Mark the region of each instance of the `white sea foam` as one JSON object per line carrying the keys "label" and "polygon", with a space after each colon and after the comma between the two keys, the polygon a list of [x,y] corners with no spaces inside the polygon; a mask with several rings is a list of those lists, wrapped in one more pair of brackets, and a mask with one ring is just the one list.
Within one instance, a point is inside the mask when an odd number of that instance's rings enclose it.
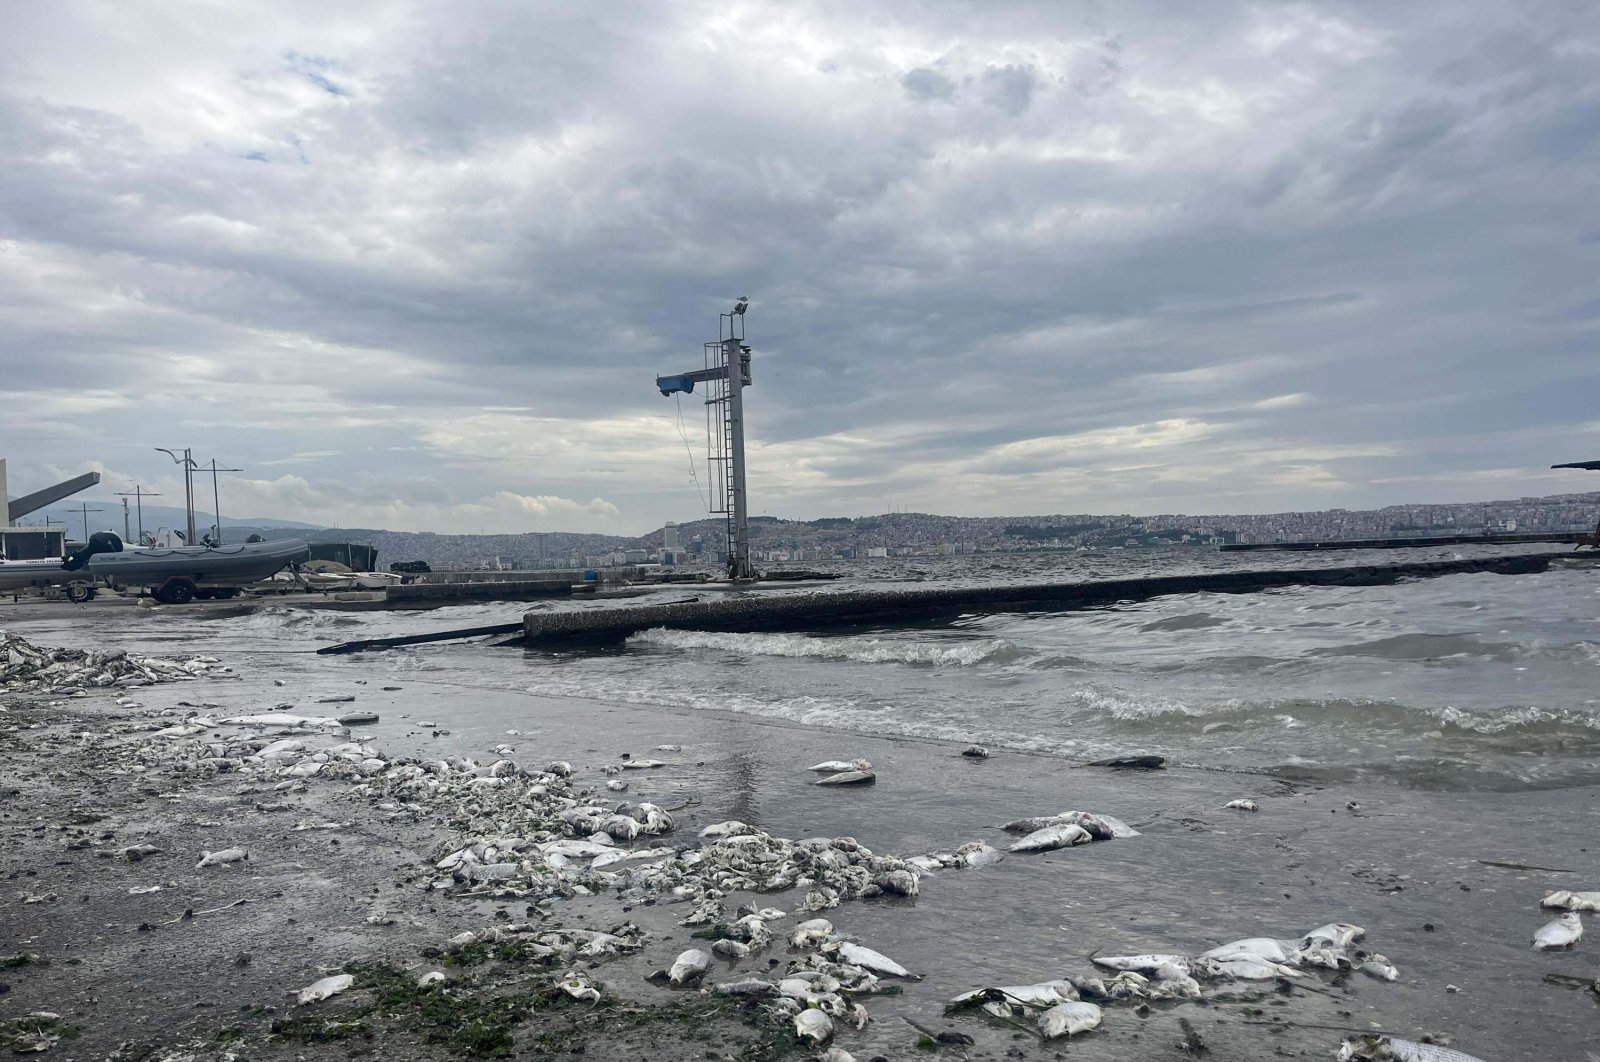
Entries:
{"label": "white sea foam", "polygon": [[1002,662],[1020,655],[1015,646],[1003,640],[948,642],[919,642],[856,637],[816,637],[798,634],[727,633],[662,629],[658,628],[630,636],[629,643],[680,649],[715,649],[744,655],[843,660],[867,663],[896,663],[913,665],[967,667],[989,662]]}

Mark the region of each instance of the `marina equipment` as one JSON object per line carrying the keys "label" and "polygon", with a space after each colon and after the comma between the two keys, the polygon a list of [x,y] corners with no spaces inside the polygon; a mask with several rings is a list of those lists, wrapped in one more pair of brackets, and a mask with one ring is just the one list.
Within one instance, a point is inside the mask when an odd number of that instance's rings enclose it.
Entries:
{"label": "marina equipment", "polygon": [[156,497],[163,496],[158,492],[144,491],[141,485],[136,483],[135,487],[132,491],[124,492],[118,492],[118,496],[124,497],[133,496],[136,500],[138,536],[134,541],[143,542],[144,538],[144,530],[142,520],[142,498],[147,496]]}
{"label": "marina equipment", "polygon": [[711,512],[727,516],[728,572],[734,580],[749,580],[757,576],[750,562],[743,417],[743,389],[751,385],[751,348],[745,343],[744,320],[749,298],[741,296],[731,311],[719,315],[719,339],[704,344],[704,368],[692,372],[656,377],[656,386],[664,397],[679,393],[693,393],[696,382],[707,384],[708,438],[708,462],[712,483]]}
{"label": "marina equipment", "polygon": [[[101,478],[99,472],[89,472],[8,502],[4,526],[8,526],[27,515],[99,483]],[[0,458],[0,499],[7,499],[6,461]]]}
{"label": "marina equipment", "polygon": [[192,457],[190,448],[183,448],[181,459],[173,449],[159,448],[155,450],[166,453],[173,458],[175,462],[183,466],[185,482],[187,523],[185,541],[192,544],[196,538],[195,516],[193,499],[192,474],[196,465]]}
{"label": "marina equipment", "polygon": [[219,545],[223,543],[217,476],[218,472],[236,472],[243,471],[243,469],[218,466],[216,459],[212,458],[207,468],[211,471],[213,480],[214,504],[214,516],[215,544]]}

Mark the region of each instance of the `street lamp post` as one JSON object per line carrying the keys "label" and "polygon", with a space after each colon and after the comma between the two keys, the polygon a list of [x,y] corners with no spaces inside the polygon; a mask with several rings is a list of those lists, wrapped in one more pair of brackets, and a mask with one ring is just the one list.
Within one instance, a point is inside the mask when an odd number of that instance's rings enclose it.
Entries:
{"label": "street lamp post", "polygon": [[160,447],[156,450],[169,454],[175,462],[183,466],[185,475],[187,530],[186,544],[193,544],[196,536],[195,516],[193,499],[192,478],[192,470],[196,467],[191,455],[191,448],[183,448],[181,459],[174,450]]}

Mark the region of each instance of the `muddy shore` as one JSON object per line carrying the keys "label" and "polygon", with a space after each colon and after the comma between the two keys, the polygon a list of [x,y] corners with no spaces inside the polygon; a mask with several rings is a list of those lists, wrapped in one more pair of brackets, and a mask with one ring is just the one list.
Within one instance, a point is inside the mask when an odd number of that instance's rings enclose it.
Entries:
{"label": "muddy shore", "polygon": [[[1547,891],[1600,888],[1599,811],[1591,789],[1462,794],[1347,787],[1338,780],[1192,770],[1112,771],[1011,752],[974,762],[943,742],[856,737],[734,716],[560,700],[397,678],[388,660],[226,660],[238,674],[137,689],[138,708],[116,706],[117,690],[76,697],[0,696],[0,825],[5,841],[0,1015],[10,1024],[41,1011],[59,1015],[51,1058],[329,1058],[371,1053],[679,1058],[815,1056],[755,1006],[646,979],[695,942],[682,904],[630,903],[601,891],[537,904],[427,889],[441,848],[462,825],[424,811],[386,812],[345,779],[291,785],[225,770],[130,769],[153,731],[198,710],[210,717],[265,711],[284,701],[309,714],[372,710],[380,721],[353,730],[391,761],[467,756],[488,764],[503,743],[527,766],[570,761],[574,790],[676,808],[671,833],[634,843],[696,849],[704,825],[737,818],[779,837],[852,837],[875,852],[908,856],[1011,840],[996,823],[1073,808],[1105,812],[1135,825],[1142,836],[928,874],[916,896],[851,899],[824,913],[843,932],[920,974],[893,994],[861,997],[872,1018],[863,1030],[841,1027],[835,1042],[859,1059],[920,1057],[917,1026],[973,1039],[934,1047],[945,1058],[1183,1058],[1179,1043],[1198,1032],[1216,1059],[1331,1058],[1344,1029],[1449,1034],[1458,1048],[1485,1059],[1578,1057],[1600,1030],[1595,994],[1545,980],[1600,976],[1600,937],[1559,953],[1529,949]],[[1199,951],[1238,937],[1288,937],[1331,920],[1356,923],[1400,971],[1394,983],[1341,973],[1208,987],[1205,1000],[1107,1008],[1100,1030],[1049,1042],[976,1013],[945,1017],[943,1003],[972,988],[1092,973],[1089,955]],[[549,967],[485,949],[454,954],[446,943],[464,931],[533,920],[554,929],[640,927],[642,950]],[[762,975],[799,957],[783,943],[805,890],[728,896],[725,904],[784,909],[771,946],[735,964],[718,959],[705,983]],[[823,790],[803,768],[823,758],[870,758],[877,785]],[[355,978],[349,992],[302,1008],[288,993],[345,969]],[[411,990],[409,974],[439,968],[453,983],[448,1007]],[[660,769],[627,772],[626,795],[602,788],[624,753],[668,760]],[[600,1004],[562,997],[555,982],[576,967],[604,989]],[[245,848],[248,861],[196,869],[202,851]],[[134,861],[118,853],[141,842],[162,850]],[[1259,813],[1223,809],[1234,798],[1254,798]]]}

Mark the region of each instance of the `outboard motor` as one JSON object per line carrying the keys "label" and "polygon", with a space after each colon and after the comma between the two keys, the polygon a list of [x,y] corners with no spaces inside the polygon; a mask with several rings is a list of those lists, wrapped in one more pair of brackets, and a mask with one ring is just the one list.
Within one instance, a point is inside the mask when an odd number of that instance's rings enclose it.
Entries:
{"label": "outboard motor", "polygon": [[88,544],[64,558],[63,568],[67,570],[81,570],[87,563],[89,558],[96,554],[121,552],[124,547],[120,537],[110,532],[95,532],[89,536]]}

